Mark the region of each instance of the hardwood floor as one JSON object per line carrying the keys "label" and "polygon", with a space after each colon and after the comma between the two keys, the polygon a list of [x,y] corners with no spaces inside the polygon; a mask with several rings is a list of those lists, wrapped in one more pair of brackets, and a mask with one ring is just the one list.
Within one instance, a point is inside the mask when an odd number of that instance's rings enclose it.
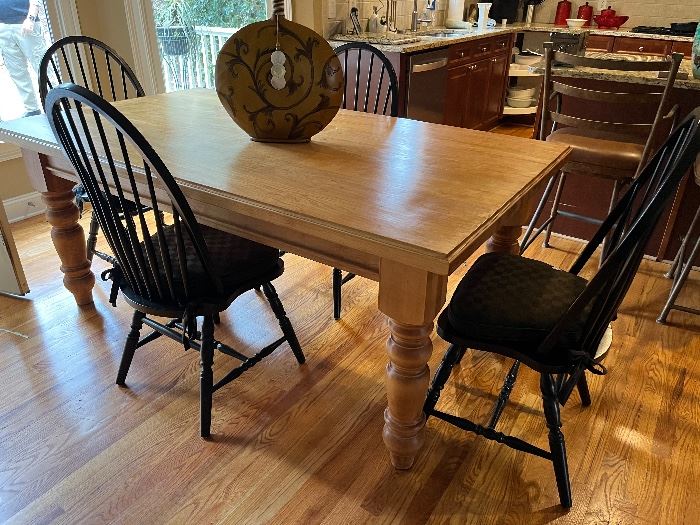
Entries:
{"label": "hardwood floor", "polygon": [[[0,522],[21,523],[354,523],[524,523],[657,524],[696,523],[700,510],[700,431],[700,317],[673,311],[666,327],[654,322],[670,288],[663,264],[645,260],[614,326],[613,344],[606,362],[609,375],[589,378],[594,405],[583,410],[575,394],[562,412],[572,478],[574,506],[567,514],[559,505],[551,463],[459,431],[436,419],[428,422],[426,443],[412,471],[394,471],[382,442],[386,320],[377,310],[377,284],[358,277],[343,287],[343,318],[332,320],[331,269],[289,254],[285,256],[287,272],[275,283],[307,355],[307,363],[299,368],[287,345],[215,395],[211,442],[198,438],[198,354],[162,338],[137,352],[124,390],[113,384],[132,310],[120,299],[116,309],[108,305],[108,284],[97,283],[94,306],[79,308],[61,284],[58,260],[50,242],[48,226],[40,216],[15,225],[13,229],[32,292],[27,300],[0,295]],[[491,355],[469,352],[444,390],[441,407],[484,422],[511,361]],[[276,321],[259,294],[251,292],[239,299],[225,316],[217,335],[241,351],[258,348],[277,337]],[[546,447],[547,440],[536,375],[524,369],[498,428]],[[528,255],[566,268],[582,245],[555,237],[551,250],[533,246]],[[680,299],[687,304],[700,303],[700,276],[694,271]],[[430,367],[434,370],[447,346],[436,336]],[[93,266],[97,274],[107,266],[97,259]],[[450,279],[451,292],[465,270]],[[217,355],[219,365],[230,358]]]}

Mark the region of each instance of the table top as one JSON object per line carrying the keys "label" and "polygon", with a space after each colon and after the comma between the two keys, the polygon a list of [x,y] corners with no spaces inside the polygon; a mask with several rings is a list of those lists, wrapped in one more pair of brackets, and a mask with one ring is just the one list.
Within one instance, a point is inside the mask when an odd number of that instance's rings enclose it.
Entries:
{"label": "table top", "polygon": [[[498,220],[561,165],[569,152],[566,146],[520,138],[402,119],[342,110],[330,125],[307,144],[274,144],[253,142],[231,121],[212,90],[191,90],[119,102],[115,105],[132,121],[163,159],[188,199],[207,200],[214,206],[226,205],[230,210],[262,218],[303,232],[307,228],[333,242],[380,256],[384,246],[393,256],[401,252],[427,269],[446,274],[454,269],[452,262],[475,249]],[[44,116],[0,123],[0,137],[40,153],[57,154],[58,148]]]}

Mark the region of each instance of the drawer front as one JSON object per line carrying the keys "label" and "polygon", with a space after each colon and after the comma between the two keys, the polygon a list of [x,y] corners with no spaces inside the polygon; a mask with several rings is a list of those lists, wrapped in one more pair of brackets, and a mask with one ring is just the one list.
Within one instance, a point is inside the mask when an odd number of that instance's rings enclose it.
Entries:
{"label": "drawer front", "polygon": [[474,62],[503,52],[507,52],[510,46],[511,35],[500,35],[502,36],[481,39],[454,44],[450,46],[449,53],[449,60],[452,65],[458,65],[461,63]]}
{"label": "drawer front", "polygon": [[586,39],[586,49],[593,51],[612,52],[613,48],[614,41],[614,37],[610,37],[601,35],[588,35]]}
{"label": "drawer front", "polygon": [[692,51],[692,42],[673,42],[672,47],[672,52],[684,53],[683,54],[685,58],[690,58]]}
{"label": "drawer front", "polygon": [[614,52],[647,55],[668,55],[671,49],[671,42],[663,40],[617,37],[616,36],[613,50]]}

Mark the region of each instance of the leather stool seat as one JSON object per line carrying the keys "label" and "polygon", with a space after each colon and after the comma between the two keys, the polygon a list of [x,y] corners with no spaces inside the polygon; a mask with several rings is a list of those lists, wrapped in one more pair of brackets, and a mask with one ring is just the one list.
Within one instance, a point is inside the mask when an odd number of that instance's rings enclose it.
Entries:
{"label": "leather stool seat", "polygon": [[[611,178],[619,178],[614,175],[623,172],[630,172],[632,177],[642,159],[645,137],[639,137],[639,142],[630,142],[637,137],[623,136],[609,132],[570,127],[557,130],[547,136],[546,141],[566,144],[572,147],[572,151],[568,159],[569,162],[607,168],[611,168],[610,174]],[[597,170],[602,175],[606,174],[604,170]]]}

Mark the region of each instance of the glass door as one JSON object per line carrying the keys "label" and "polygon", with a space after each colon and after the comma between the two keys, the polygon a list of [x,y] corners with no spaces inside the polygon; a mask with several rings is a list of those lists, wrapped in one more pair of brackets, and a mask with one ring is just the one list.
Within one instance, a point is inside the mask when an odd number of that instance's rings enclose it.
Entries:
{"label": "glass door", "polygon": [[152,0],[159,49],[166,91],[196,88],[215,88],[214,70],[217,55],[226,40],[243,26],[266,18],[266,0]]}

